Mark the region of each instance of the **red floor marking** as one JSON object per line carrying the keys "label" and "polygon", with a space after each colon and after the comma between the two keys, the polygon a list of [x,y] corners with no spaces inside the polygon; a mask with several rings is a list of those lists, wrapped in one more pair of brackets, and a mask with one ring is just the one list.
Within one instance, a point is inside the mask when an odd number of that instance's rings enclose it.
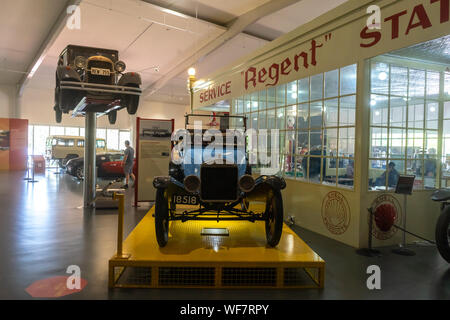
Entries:
{"label": "red floor marking", "polygon": [[87,285],[87,281],[85,279],[81,279],[81,284],[80,289],[68,289],[66,283],[69,276],[57,276],[49,278],[40,280],[35,282],[24,290],[33,297],[38,298],[56,298],[68,295],[79,292]]}

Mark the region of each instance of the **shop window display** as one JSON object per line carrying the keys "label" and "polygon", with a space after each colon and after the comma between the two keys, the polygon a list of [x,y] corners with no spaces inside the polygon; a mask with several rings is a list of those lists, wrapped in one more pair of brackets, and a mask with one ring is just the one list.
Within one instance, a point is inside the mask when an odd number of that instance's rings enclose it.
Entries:
{"label": "shop window display", "polygon": [[[356,76],[357,68],[355,64],[295,81],[265,90],[235,99],[231,110],[233,114],[240,115],[244,114],[248,117],[249,127],[261,129],[278,129],[280,141],[280,169],[278,173],[288,179],[294,179],[317,184],[323,184],[353,189],[354,175],[355,127],[356,97]],[[241,107],[247,96],[258,98],[258,107],[252,108]],[[259,172],[266,165],[258,165],[254,167],[255,172]],[[270,137],[268,137],[268,147],[270,150]]]}
{"label": "shop window display", "polygon": [[[439,147],[438,142],[440,125],[439,116],[441,99],[440,88],[441,77],[447,76],[425,67],[423,69],[416,67],[417,63],[412,67],[410,63],[392,58],[377,57],[371,61],[370,133],[369,172],[369,190],[394,190],[399,174],[410,174],[416,176],[414,189],[417,190],[437,188],[439,183],[438,178],[438,162]],[[445,155],[446,127],[446,123],[444,118],[443,142]],[[442,162],[446,162],[444,155]],[[450,110],[446,116],[450,116]]]}

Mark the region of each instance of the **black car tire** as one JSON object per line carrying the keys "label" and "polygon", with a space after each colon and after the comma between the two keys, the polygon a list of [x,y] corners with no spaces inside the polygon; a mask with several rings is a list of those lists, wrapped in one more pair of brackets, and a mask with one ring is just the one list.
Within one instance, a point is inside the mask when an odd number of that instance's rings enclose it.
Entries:
{"label": "black car tire", "polygon": [[438,250],[441,255],[446,261],[450,263],[450,205],[447,205],[442,212],[437,222],[436,227],[435,233],[436,243]]}
{"label": "black car tire", "polygon": [[109,123],[113,125],[114,124],[116,123],[117,117],[117,110],[113,110],[108,113],[108,117]]}
{"label": "black car tire", "polygon": [[168,241],[169,221],[169,214],[168,201],[165,196],[165,189],[161,188],[158,188],[156,193],[155,212],[155,231],[158,244],[161,247],[165,247]]}
{"label": "black car tire", "polygon": [[267,201],[266,205],[266,209],[265,216],[266,216],[265,223],[266,236],[267,244],[272,247],[277,246],[281,238],[283,225],[283,204],[281,192],[277,190],[273,190],[273,196]]}
{"label": "black car tire", "polygon": [[83,180],[84,178],[84,170],[83,166],[81,166],[76,168],[75,174],[78,180]]}
{"label": "black car tire", "polygon": [[[126,107],[128,114],[133,115],[136,113],[139,105],[139,96],[137,95],[125,95],[121,100],[121,105],[122,107]],[[125,85],[129,87],[139,88],[139,85],[133,84],[128,84],[130,85]]]}
{"label": "black car tire", "polygon": [[62,112],[57,105],[56,107],[55,105],[55,117],[56,123],[61,123],[62,121]]}

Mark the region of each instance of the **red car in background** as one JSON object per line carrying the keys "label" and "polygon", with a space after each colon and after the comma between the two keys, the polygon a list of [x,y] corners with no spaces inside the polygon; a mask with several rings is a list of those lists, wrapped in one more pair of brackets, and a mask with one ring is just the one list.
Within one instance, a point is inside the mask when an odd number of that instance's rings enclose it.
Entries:
{"label": "red car in background", "polygon": [[[96,158],[97,177],[102,178],[119,178],[124,177],[124,174],[122,162],[124,157],[124,155],[120,153],[107,153],[103,154],[98,154]],[[66,167],[66,172],[71,175],[76,177],[81,180],[84,176],[84,157],[78,157],[68,161]],[[134,159],[133,172],[136,175],[136,162]]]}

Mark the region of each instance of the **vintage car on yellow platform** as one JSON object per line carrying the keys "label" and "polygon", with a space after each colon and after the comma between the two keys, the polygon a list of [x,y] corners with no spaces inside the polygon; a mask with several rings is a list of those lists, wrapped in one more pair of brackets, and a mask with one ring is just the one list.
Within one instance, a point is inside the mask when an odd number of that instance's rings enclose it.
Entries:
{"label": "vintage car on yellow platform", "polygon": [[[220,121],[220,128],[214,129],[215,137],[222,136],[225,143],[216,145],[211,150],[211,144],[205,141],[203,136],[208,134],[209,127],[198,130],[190,128],[190,118],[197,119],[204,117],[210,118],[210,115],[196,115],[186,115],[186,126],[181,139],[177,139],[178,133],[172,138],[183,145],[172,152],[179,154],[175,157],[178,161],[170,163],[169,176],[154,177],[153,185],[156,189],[155,216],[155,225],[157,241],[160,247],[164,247],[168,243],[169,221],[209,220],[216,221],[236,220],[253,222],[258,221],[265,221],[266,241],[269,246],[274,247],[279,243],[282,234],[283,220],[283,203],[281,191],[286,187],[285,180],[281,177],[273,175],[264,175],[254,178],[251,173],[251,167],[247,158],[247,145],[245,137],[246,125],[246,118],[241,116],[216,116]],[[234,134],[233,139],[226,140],[228,134]],[[261,206],[251,206],[252,202],[259,202]],[[177,206],[188,207],[188,209],[177,210]],[[188,144],[185,139],[189,139],[194,143]],[[218,139],[209,137],[210,142]]]}
{"label": "vintage car on yellow platform", "polygon": [[135,114],[138,108],[141,91],[140,87],[142,83],[140,75],[135,72],[124,73],[126,66],[124,62],[119,60],[119,54],[117,50],[105,49],[73,45],[69,45],[60,53],[56,74],[55,101],[54,109],[56,116],[56,122],[60,123],[62,119],[62,113],[68,113],[72,111],[73,116],[82,115],[88,112],[96,112],[100,114],[107,114],[110,123],[115,124],[118,110],[126,108],[129,114]]}

